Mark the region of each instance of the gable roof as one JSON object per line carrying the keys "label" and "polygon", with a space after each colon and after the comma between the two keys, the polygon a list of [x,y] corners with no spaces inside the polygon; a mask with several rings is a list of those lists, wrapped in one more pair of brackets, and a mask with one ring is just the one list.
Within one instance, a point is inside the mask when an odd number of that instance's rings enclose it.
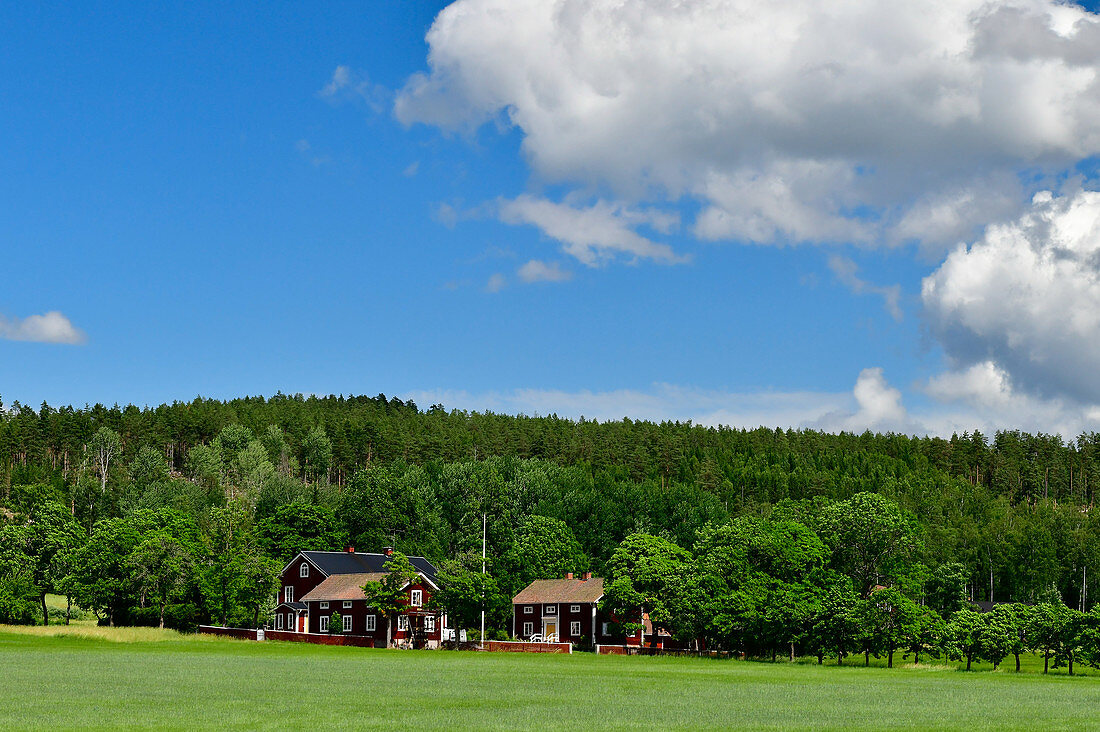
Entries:
{"label": "gable roof", "polygon": [[339,574],[330,576],[301,598],[302,602],[316,601],[321,600],[327,601],[360,600],[366,599],[361,587],[368,582],[381,580],[387,573],[360,573],[358,574]]}
{"label": "gable roof", "polygon": [[[389,556],[383,553],[312,551],[302,551],[284,568],[284,571],[296,562],[298,556],[303,557],[324,574],[328,576],[344,574],[385,573],[384,564],[389,560]],[[425,577],[433,586],[437,586],[437,568],[424,557],[410,556],[408,558],[413,567]]]}
{"label": "gable roof", "polygon": [[594,577],[588,580],[576,579],[542,579],[536,580],[518,593],[513,599],[513,604],[570,603],[597,603],[604,595],[604,582],[603,578]]}

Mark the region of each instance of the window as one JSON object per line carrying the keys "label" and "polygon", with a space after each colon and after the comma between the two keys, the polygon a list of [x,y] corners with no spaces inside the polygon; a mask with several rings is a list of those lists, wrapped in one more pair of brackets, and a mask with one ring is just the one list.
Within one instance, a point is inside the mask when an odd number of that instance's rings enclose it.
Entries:
{"label": "window", "polygon": [[580,636],[581,632],[581,623],[578,621],[574,621],[570,623],[570,636]]}
{"label": "window", "polygon": [[352,628],[352,616],[349,614],[343,616],[343,632],[347,633],[351,632]]}
{"label": "window", "polygon": [[308,563],[303,562],[300,566],[300,577],[305,578],[309,577],[309,567]]}
{"label": "window", "polygon": [[284,630],[284,617],[282,613],[276,613],[276,630]]}
{"label": "window", "polygon": [[523,622],[523,636],[530,637],[533,633],[533,627],[534,627],[532,622]]}
{"label": "window", "polygon": [[575,604],[570,606],[570,612],[573,613],[578,613],[581,611],[581,607],[579,604]]}
{"label": "window", "polygon": [[545,605],[545,615],[557,615],[557,605]]}
{"label": "window", "polygon": [[322,615],[319,619],[320,624],[319,628],[322,633],[328,632],[330,618],[326,615]]}
{"label": "window", "polygon": [[402,615],[398,617],[397,629],[400,631],[408,631],[409,627],[409,620],[408,616]]}
{"label": "window", "polygon": [[523,610],[524,614],[531,614],[535,611],[534,610],[533,606],[524,606]]}
{"label": "window", "polygon": [[365,627],[366,631],[374,631],[376,628],[376,615],[367,615],[365,619]]}
{"label": "window", "polygon": [[411,600],[410,604],[414,607],[421,607],[423,603],[422,604],[422,599],[423,595],[422,590],[411,590]]}
{"label": "window", "polygon": [[324,601],[320,602],[320,609],[325,610],[325,609],[329,609],[329,602],[327,601]]}
{"label": "window", "polygon": [[284,598],[285,602],[289,603],[294,601],[294,588],[291,586],[287,586],[284,591]]}
{"label": "window", "polygon": [[435,633],[435,625],[436,625],[434,616],[427,616],[424,620],[424,629],[426,633]]}
{"label": "window", "polygon": [[287,629],[292,631],[296,630],[295,617],[294,613],[287,613]]}
{"label": "window", "polygon": [[603,622],[601,631],[602,635],[610,635],[610,622]]}
{"label": "window", "polygon": [[350,609],[352,606],[352,601],[346,600],[344,600],[342,604],[343,609]]}

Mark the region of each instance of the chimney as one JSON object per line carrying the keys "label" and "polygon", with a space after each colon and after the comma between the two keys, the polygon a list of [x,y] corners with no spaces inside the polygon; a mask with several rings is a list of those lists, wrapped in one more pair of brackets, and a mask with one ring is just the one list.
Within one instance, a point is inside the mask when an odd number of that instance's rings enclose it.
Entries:
{"label": "chimney", "polygon": [[386,556],[392,556],[394,549],[393,547],[388,546],[383,548],[383,554]]}
{"label": "chimney", "polygon": [[591,579],[592,573],[589,571],[582,574],[582,580],[586,581]]}
{"label": "chimney", "polygon": [[348,546],[346,550],[348,552],[346,553],[354,554],[355,550],[354,546]]}
{"label": "chimney", "polygon": [[571,580],[574,578],[574,574],[572,572],[569,572],[565,573],[565,579],[567,580]]}

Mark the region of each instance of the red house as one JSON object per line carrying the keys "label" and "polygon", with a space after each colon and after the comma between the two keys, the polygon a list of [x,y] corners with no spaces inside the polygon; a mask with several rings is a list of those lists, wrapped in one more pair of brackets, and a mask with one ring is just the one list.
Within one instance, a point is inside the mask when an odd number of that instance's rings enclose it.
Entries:
{"label": "red house", "polygon": [[[334,614],[340,614],[341,634],[370,638],[379,646],[385,646],[388,618],[368,606],[361,588],[366,582],[381,580],[387,573],[384,566],[393,550],[388,548],[383,553],[343,552],[300,552],[283,568],[273,625],[274,630],[289,630],[301,633],[328,634],[337,630],[329,627]],[[404,588],[407,595],[405,610],[397,616],[392,638],[395,645],[411,645],[415,647],[438,647],[447,618],[443,612],[426,608],[432,592],[438,589],[435,567],[426,558],[410,556],[409,561],[418,572],[419,578]]]}
{"label": "red house", "polygon": [[544,640],[554,637],[560,642],[570,642],[580,645],[604,644],[616,642],[610,631],[610,621],[597,606],[604,596],[604,580],[586,573],[577,578],[570,572],[562,579],[536,579],[513,598],[513,619],[512,636],[521,640],[530,640],[537,635]]}

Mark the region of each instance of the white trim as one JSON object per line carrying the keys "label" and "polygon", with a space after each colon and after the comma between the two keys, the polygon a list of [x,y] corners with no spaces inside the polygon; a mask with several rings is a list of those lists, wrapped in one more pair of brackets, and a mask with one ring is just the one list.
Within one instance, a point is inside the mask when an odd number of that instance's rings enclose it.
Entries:
{"label": "white trim", "polygon": [[366,616],[365,625],[365,629],[367,632],[376,631],[376,615],[371,614]]}
{"label": "white trim", "polygon": [[551,617],[558,618],[558,604],[544,604],[543,615],[545,617]]}
{"label": "white trim", "polygon": [[328,632],[330,618],[326,615],[322,615],[319,619],[319,632],[324,633]]}
{"label": "white trim", "polygon": [[523,623],[523,637],[529,637],[533,635],[534,629],[534,623],[529,621]]}
{"label": "white trim", "polygon": [[[318,565],[307,557],[304,552],[299,552],[279,573],[280,577],[293,565],[298,561],[299,557],[308,562],[325,577],[330,576],[322,570]],[[339,553],[337,552],[327,552],[330,553]]]}
{"label": "white trim", "polygon": [[436,628],[436,620],[434,615],[430,615],[424,617],[424,629],[425,633],[434,633]]}
{"label": "white trim", "polygon": [[569,635],[572,637],[581,636],[581,625],[580,621],[570,621],[570,630]]}
{"label": "white trim", "polygon": [[399,615],[397,619],[397,630],[403,632],[409,632],[409,620],[408,616],[404,615]]}
{"label": "white trim", "polygon": [[277,612],[275,620],[276,624],[275,630],[284,630],[284,616],[282,612]]}
{"label": "white trim", "polygon": [[570,607],[570,613],[577,613],[581,612],[581,605],[579,604],[571,604]]}
{"label": "white trim", "polygon": [[283,602],[288,603],[294,602],[294,588],[291,584],[284,587],[284,593]]}
{"label": "white trim", "polygon": [[410,607],[423,607],[423,590],[415,589],[410,590]]}
{"label": "white trim", "polygon": [[529,605],[525,605],[523,609],[523,614],[533,614],[534,610],[533,606]]}
{"label": "white trim", "polygon": [[352,630],[352,616],[350,613],[342,616],[342,629],[344,633],[350,633]]}
{"label": "white trim", "polygon": [[299,571],[299,578],[309,578],[309,570],[310,562],[304,561],[300,564]]}
{"label": "white trim", "polygon": [[320,609],[325,610],[329,609],[329,601],[321,601],[320,604]]}
{"label": "white trim", "polygon": [[352,607],[352,602],[354,601],[348,600],[343,600],[342,603],[342,609],[351,609]]}

